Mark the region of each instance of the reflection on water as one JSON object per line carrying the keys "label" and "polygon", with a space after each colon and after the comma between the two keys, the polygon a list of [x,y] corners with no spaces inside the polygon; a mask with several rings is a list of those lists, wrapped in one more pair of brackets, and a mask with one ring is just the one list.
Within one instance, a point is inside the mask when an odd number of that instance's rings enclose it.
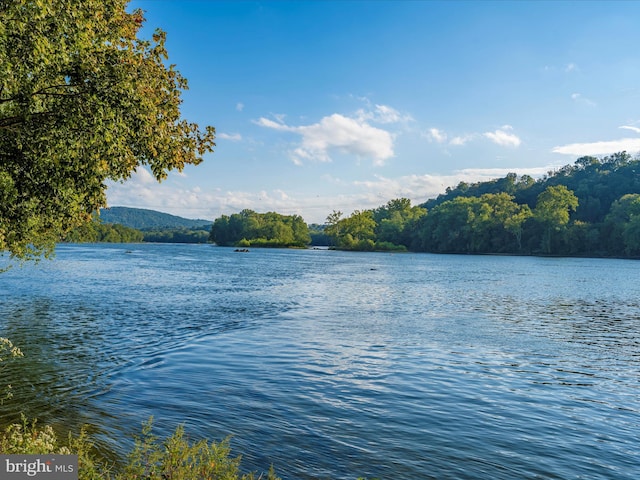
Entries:
{"label": "reflection on water", "polygon": [[240,256],[231,249],[185,245],[61,246],[56,260],[9,271],[0,277],[0,335],[10,337],[27,355],[2,374],[14,387],[15,401],[0,407],[0,423],[14,420],[21,411],[64,429],[91,424],[106,450],[128,450],[141,422],[154,415],[159,434],[167,434],[182,422],[191,436],[220,439],[232,433],[234,450],[243,454],[245,468],[260,469],[273,463],[283,479],[352,478],[358,477],[463,479],[492,478],[636,478],[638,472],[640,412],[638,369],[640,362],[640,287],[634,262],[614,260],[371,254],[318,251],[256,250]]}

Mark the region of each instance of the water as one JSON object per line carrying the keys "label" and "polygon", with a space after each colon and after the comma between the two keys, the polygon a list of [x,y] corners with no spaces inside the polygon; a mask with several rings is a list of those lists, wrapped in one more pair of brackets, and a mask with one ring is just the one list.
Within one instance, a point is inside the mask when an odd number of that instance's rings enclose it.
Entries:
{"label": "water", "polygon": [[13,422],[22,411],[64,431],[88,423],[105,451],[127,452],[142,422],[153,414],[158,435],[168,435],[182,422],[191,438],[222,439],[231,434],[233,452],[243,455],[243,469],[262,471],[273,463],[282,479],[354,479],[359,476],[407,479],[640,479],[640,276],[637,262],[621,260],[357,253],[316,250],[252,250],[249,254],[205,245],[141,245],[62,245],[56,259],[0,273],[0,336],[9,337],[26,352],[19,366],[2,371],[0,384],[13,383],[15,400],[0,407],[0,423]]}

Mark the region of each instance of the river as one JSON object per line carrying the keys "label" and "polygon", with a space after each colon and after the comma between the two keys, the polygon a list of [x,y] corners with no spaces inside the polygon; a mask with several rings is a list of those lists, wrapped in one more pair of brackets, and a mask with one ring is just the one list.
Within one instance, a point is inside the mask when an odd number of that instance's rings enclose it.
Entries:
{"label": "river", "polygon": [[231,434],[232,451],[243,456],[242,469],[263,471],[273,464],[282,479],[354,479],[359,476],[392,479],[640,479],[640,268],[631,260],[337,252],[325,250],[252,249],[248,254],[209,245],[138,244],[134,245],[59,245],[55,259],[13,268],[0,275],[0,336],[8,337],[24,350],[26,357],[1,373],[0,384],[12,383],[15,397],[0,407],[0,424],[15,421],[21,411],[65,431],[87,423],[104,451],[127,452],[142,423],[153,415],[156,434],[168,435],[181,423],[190,437],[220,440]]}

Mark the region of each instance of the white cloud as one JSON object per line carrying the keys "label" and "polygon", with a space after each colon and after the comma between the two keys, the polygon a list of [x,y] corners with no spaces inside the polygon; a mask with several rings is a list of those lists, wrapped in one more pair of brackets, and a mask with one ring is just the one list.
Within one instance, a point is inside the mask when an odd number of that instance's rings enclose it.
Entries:
{"label": "white cloud", "polygon": [[168,181],[161,183],[153,181],[153,185],[148,184],[138,176],[134,176],[124,183],[110,182],[107,191],[108,205],[151,209],[189,218],[198,218],[212,220],[223,214],[237,213],[243,209],[248,208],[263,212],[268,211],[277,211],[284,214],[300,214],[304,213],[303,207],[305,202],[295,198],[291,198],[287,192],[280,190],[251,192],[243,191],[224,191],[220,189],[206,190],[198,186],[189,188],[173,185]]}
{"label": "white cloud", "polygon": [[605,155],[623,151],[632,152],[640,152],[640,138],[623,138],[618,140],[576,143],[553,147],[552,152],[555,153],[575,156],[598,155]]}
{"label": "white cloud", "polygon": [[290,127],[286,125],[279,119],[275,121],[262,117],[253,122],[258,125],[264,127],[282,131],[295,131],[295,127]]}
{"label": "white cloud", "polygon": [[[356,120],[363,122],[367,122],[369,121],[382,124],[390,124],[395,123],[408,122],[413,120],[410,115],[404,115],[394,108],[384,105],[378,105],[376,104],[372,110],[359,109],[356,113]],[[362,99],[368,103],[369,103],[366,99]]]}
{"label": "white cloud", "polygon": [[493,132],[486,132],[482,135],[487,138],[497,145],[508,147],[518,147],[521,142],[520,138],[510,132],[514,129],[510,126],[506,125],[498,129]]}
{"label": "white cloud", "polygon": [[410,120],[410,117],[404,117],[396,110],[388,106],[382,105],[375,105],[375,115],[374,120],[378,122],[387,124],[390,123],[396,123],[405,120]]}
{"label": "white cloud", "polygon": [[425,135],[428,139],[430,142],[443,143],[447,140],[447,133],[437,128],[430,128],[426,133]]}
{"label": "white cloud", "polygon": [[238,102],[236,105],[236,110],[240,112],[243,111],[244,108],[244,104],[242,102]]}
{"label": "white cloud", "polygon": [[521,143],[521,139],[512,132],[513,128],[509,125],[505,125],[492,132],[478,133],[467,133],[453,136],[442,130],[437,128],[431,128],[423,135],[431,142],[453,146],[463,146],[472,141],[482,138],[486,138],[500,146],[517,148]]}
{"label": "white cloud", "polygon": [[[594,142],[574,143],[565,145],[557,146],[552,149],[552,153],[557,153],[575,156],[598,155],[604,155],[624,151],[635,153],[640,152],[640,138],[622,138],[617,140],[599,141]],[[624,125],[619,127],[620,129],[629,130],[634,132],[640,134],[640,128],[634,126]]]}
{"label": "white cloud", "polygon": [[[394,156],[393,145],[393,137],[390,132],[370,125],[362,115],[354,118],[335,113],[329,116],[324,117],[318,122],[314,124],[298,126],[290,126],[284,123],[282,117],[275,121],[262,117],[254,122],[260,126],[280,131],[286,131],[298,134],[301,138],[300,144],[290,151],[293,162],[299,164],[304,160],[313,160],[323,162],[332,162],[331,153],[335,151],[352,155],[361,158],[371,159],[374,165],[382,165],[385,161]],[[393,116],[393,112],[386,110],[374,114],[377,115],[384,115],[387,120]]]}
{"label": "white cloud", "polygon": [[309,223],[323,223],[327,215],[333,210],[339,210],[348,215],[353,211],[378,207],[395,198],[405,197],[411,199],[414,206],[445,192],[447,187],[455,187],[461,180],[470,183],[500,178],[513,171],[519,175],[527,174],[537,178],[555,167],[536,168],[468,169],[455,171],[447,175],[406,175],[394,178],[375,176],[370,180],[348,182],[326,174],[320,179],[331,185],[330,192],[307,194],[303,192],[292,192],[280,189],[255,191],[225,190],[218,188],[208,189],[197,186],[188,188],[171,181],[172,173],[167,181],[158,184],[149,174],[136,174],[126,182],[110,182],[107,194],[109,206],[125,206],[157,210],[188,218],[198,218],[212,220],[223,214],[236,213],[246,208],[260,212],[273,211],[286,215],[299,214]]}
{"label": "white cloud", "polygon": [[574,71],[578,71],[578,66],[574,63],[570,63],[565,66],[565,72],[569,73]]}
{"label": "white cloud", "polygon": [[217,133],[217,138],[233,141],[238,141],[242,140],[242,136],[238,133],[230,134],[223,133],[219,133],[218,135]]}
{"label": "white cloud", "polygon": [[469,183],[485,181],[503,177],[512,172],[520,175],[529,175],[535,178],[544,175],[555,167],[546,167],[526,168],[466,169],[455,171],[448,175],[410,175],[394,178],[387,178],[377,175],[373,181],[358,181],[353,184],[364,190],[367,194],[361,194],[359,199],[360,203],[355,204],[353,209],[374,208],[383,204],[392,199],[403,197],[411,199],[414,204],[419,204],[444,192],[447,187],[454,187],[463,181]]}
{"label": "white cloud", "polygon": [[156,179],[146,167],[138,167],[132,174],[130,180],[144,186],[145,185],[149,185],[157,183]]}
{"label": "white cloud", "polygon": [[450,145],[455,146],[462,146],[478,137],[478,135],[476,134],[464,134],[466,135],[457,136],[453,137],[449,143]]}

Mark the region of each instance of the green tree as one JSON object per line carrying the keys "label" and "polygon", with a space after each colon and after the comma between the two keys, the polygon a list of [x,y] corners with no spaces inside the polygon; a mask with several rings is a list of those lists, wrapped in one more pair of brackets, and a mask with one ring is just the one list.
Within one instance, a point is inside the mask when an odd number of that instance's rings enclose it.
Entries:
{"label": "green tree", "polygon": [[638,227],[638,223],[640,219],[640,194],[627,194],[612,203],[610,210],[605,218],[604,227],[604,231],[607,238],[607,242],[610,252],[614,254],[620,254],[623,252],[629,255],[637,255],[640,244],[640,237],[636,237],[639,232]]}
{"label": "green tree", "polygon": [[340,223],[343,213],[340,211],[333,210],[331,214],[328,215],[326,219],[325,232],[327,236],[331,239],[332,245],[337,246],[338,244],[338,240],[341,236]]}
{"label": "green tree", "polygon": [[230,216],[223,215],[215,220],[211,229],[209,240],[221,246],[241,246],[246,247],[251,246],[278,247],[305,247],[311,240],[308,227],[300,215],[284,216],[275,212],[260,214],[252,210],[246,209]]}
{"label": "green tree", "polygon": [[337,235],[337,247],[350,250],[374,250],[375,231],[376,223],[373,217],[373,212],[369,210],[360,211],[356,210],[348,217],[340,220],[337,224],[337,231],[341,232]]}
{"label": "green tree", "polygon": [[551,249],[552,232],[560,230],[568,224],[571,211],[575,211],[578,206],[578,198],[564,185],[549,186],[538,196],[536,206],[534,210],[534,219],[545,227],[545,231],[541,244],[542,248],[545,253],[551,253]]}
{"label": "green tree", "polygon": [[[522,225],[533,214],[527,205],[519,205],[513,201],[514,197],[506,192],[494,194],[485,194],[480,197],[480,205],[475,215],[473,235],[475,239],[474,243],[480,247],[475,251],[487,252],[507,252],[520,251],[521,247]],[[511,240],[516,239],[515,249]]]}
{"label": "green tree", "polygon": [[376,235],[376,243],[383,243],[387,242],[396,245],[403,245],[407,247],[411,244],[410,231],[416,221],[426,213],[426,209],[416,206],[411,207],[411,201],[405,198],[391,200],[384,206],[373,210],[373,216],[376,223],[375,233]]}
{"label": "green tree", "polygon": [[425,218],[419,230],[422,238],[419,244],[421,250],[443,253],[455,253],[470,252],[472,247],[472,226],[479,199],[475,197],[464,197],[460,196],[444,202],[433,208]]}
{"label": "green tree", "polygon": [[632,256],[640,256],[640,215],[633,215],[627,223],[625,224],[623,232],[623,239],[625,247],[625,254]]}
{"label": "green tree", "polygon": [[72,2],[56,0],[14,1],[0,0],[0,249],[20,259],[31,258],[52,252],[56,241],[74,228],[89,221],[93,212],[106,204],[105,180],[126,180],[140,165],[148,165],[157,180],[162,180],[172,168],[180,170],[187,164],[198,164],[215,145],[213,127],[201,128],[180,118],[181,92],[187,88],[187,82],[174,67],[166,65],[165,33],[157,29],[151,40],[139,39],[138,33],[144,20],[140,9],[127,14],[127,0],[91,0]]}
{"label": "green tree", "polygon": [[504,228],[509,232],[514,235],[517,245],[517,251],[520,252],[522,248],[522,241],[523,225],[527,220],[533,216],[533,214],[529,206],[525,204],[526,205],[517,205],[516,209],[510,212],[508,216],[504,220]]}

